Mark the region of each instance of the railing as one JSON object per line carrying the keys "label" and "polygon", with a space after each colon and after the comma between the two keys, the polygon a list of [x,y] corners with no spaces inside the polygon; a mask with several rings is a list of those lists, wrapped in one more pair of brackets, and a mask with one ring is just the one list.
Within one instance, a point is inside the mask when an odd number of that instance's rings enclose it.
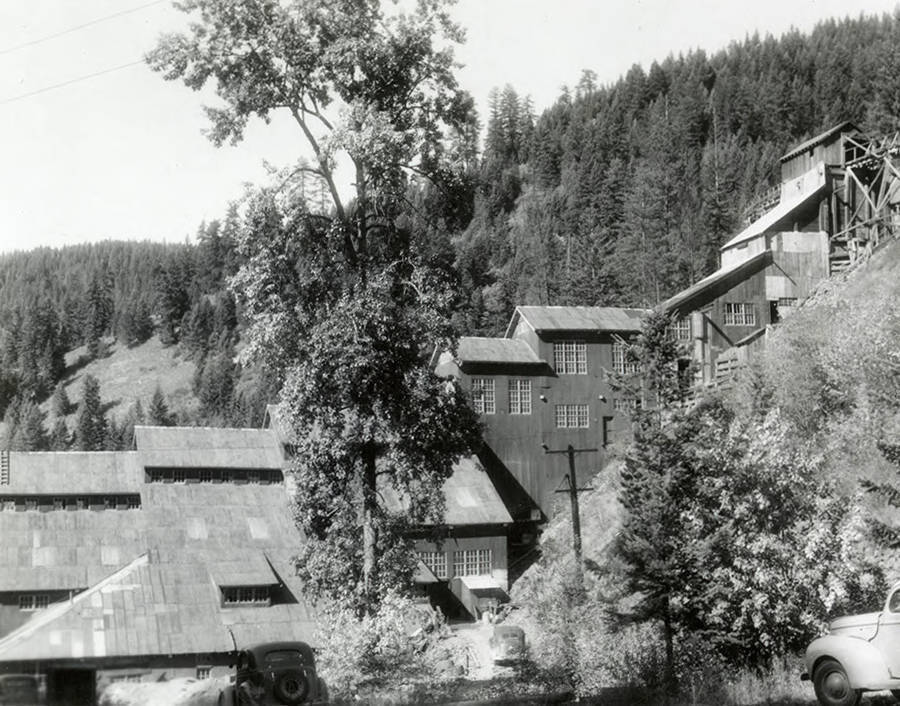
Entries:
{"label": "railing", "polygon": [[754,198],[748,206],[744,209],[743,218],[745,225],[749,225],[753,222],[772,209],[780,203],[780,193],[781,189],[780,184],[769,188]]}

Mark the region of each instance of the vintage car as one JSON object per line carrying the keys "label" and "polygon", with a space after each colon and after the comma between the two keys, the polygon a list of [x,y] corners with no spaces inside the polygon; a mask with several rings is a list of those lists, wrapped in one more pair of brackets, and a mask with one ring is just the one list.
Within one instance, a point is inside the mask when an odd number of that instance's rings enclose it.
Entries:
{"label": "vintage car", "polygon": [[218,695],[218,706],[259,706],[282,705],[287,706],[325,704],[329,701],[325,682],[317,676],[314,656],[311,648],[304,642],[274,642],[261,644],[237,652],[234,666],[236,670],[233,683]]}
{"label": "vintage car", "polygon": [[16,706],[37,706],[45,703],[42,692],[40,677],[29,674],[0,674],[0,705],[5,706],[9,705]]}
{"label": "vintage car", "polygon": [[831,622],[827,634],[814,640],[808,647],[805,656],[806,671],[800,678],[812,681],[818,701],[824,706],[856,706],[863,691],[889,690],[900,701],[900,582],[889,590],[883,609],[877,612],[841,617]]}
{"label": "vintage car", "polygon": [[493,632],[489,642],[493,661],[497,664],[510,664],[522,661],[526,656],[526,647],[524,631],[521,627],[503,624],[494,625]]}

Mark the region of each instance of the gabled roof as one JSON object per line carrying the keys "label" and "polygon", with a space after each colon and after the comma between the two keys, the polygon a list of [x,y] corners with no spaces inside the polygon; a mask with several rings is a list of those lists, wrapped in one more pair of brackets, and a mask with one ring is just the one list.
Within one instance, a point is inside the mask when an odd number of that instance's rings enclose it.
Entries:
{"label": "gabled roof", "polygon": [[9,484],[0,485],[0,495],[11,494],[73,494],[77,493],[92,494],[134,493],[139,491],[143,482],[143,471],[136,452],[9,452]]}
{"label": "gabled roof", "polygon": [[851,121],[845,121],[807,140],[793,148],[780,158],[781,163],[785,162],[822,143],[827,141],[832,137],[841,133],[853,131],[859,132],[859,128]]}
{"label": "gabled roof", "polygon": [[721,247],[723,251],[741,244],[754,238],[772,229],[781,221],[788,218],[793,212],[806,205],[812,198],[817,196],[825,186],[824,169],[821,173],[817,173],[817,177],[815,181],[807,190],[788,200],[783,201],[748,226]]}
{"label": "gabled roof", "polygon": [[[490,478],[476,457],[467,457],[459,460],[453,467],[453,472],[444,485],[445,505],[444,524],[456,526],[512,523],[512,519]],[[388,508],[397,511],[407,502],[393,487],[386,486],[379,489]]]}
{"label": "gabled roof", "polygon": [[722,268],[675,295],[662,304],[662,309],[667,312],[684,314],[704,305],[713,298],[722,294],[743,278],[760,270],[772,262],[772,250],[766,250],[756,255],[726,268]]}
{"label": "gabled roof", "polygon": [[280,469],[284,463],[284,457],[276,433],[270,429],[245,429],[198,427],[168,427],[136,426],[134,431],[136,447],[143,467],[160,468],[207,468]]}
{"label": "gabled roof", "polygon": [[524,340],[506,338],[470,337],[461,337],[459,341],[456,358],[463,363],[501,363],[524,364],[546,364]]}
{"label": "gabled roof", "polygon": [[648,314],[649,310],[630,308],[574,306],[517,306],[514,312],[505,334],[508,339],[513,335],[520,319],[524,319],[536,332],[560,331],[571,332],[597,332],[602,331],[625,332],[640,332],[642,319]]}

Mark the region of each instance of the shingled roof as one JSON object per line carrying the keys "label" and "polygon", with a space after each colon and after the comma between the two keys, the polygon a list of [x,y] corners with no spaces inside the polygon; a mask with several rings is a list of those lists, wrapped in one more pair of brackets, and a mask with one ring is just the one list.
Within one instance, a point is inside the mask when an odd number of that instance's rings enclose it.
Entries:
{"label": "shingled roof", "polygon": [[0,487],[0,494],[97,493],[134,493],[139,491],[143,482],[143,471],[136,452],[68,452],[63,454],[55,452],[9,452],[9,482]]}
{"label": "shingled roof", "polygon": [[[36,659],[212,653],[232,650],[232,633],[239,645],[272,638],[314,642],[314,609],[304,598],[291,561],[304,541],[293,520],[289,499],[283,484],[183,483],[147,483],[140,484],[141,507],[132,509],[0,512],[0,591],[80,590],[77,596],[35,614],[32,620],[0,641],[0,662]],[[27,454],[11,459],[13,477],[18,463],[32,474],[27,490],[42,493],[69,492],[58,483],[86,464],[83,453]],[[220,587],[283,584],[292,601],[264,607],[223,607]],[[100,468],[124,468],[133,491],[135,451],[97,455]],[[269,438],[269,445],[278,445],[272,433],[257,436],[238,433],[238,439]]]}
{"label": "shingled roof", "polygon": [[517,306],[506,331],[506,337],[510,338],[522,318],[537,332],[559,331],[570,332],[597,332],[601,331],[622,332],[640,332],[642,320],[650,311],[642,309],[611,307],[566,306]]}
{"label": "shingled roof", "polygon": [[471,337],[461,337],[459,341],[456,358],[461,362],[478,363],[507,363],[530,364],[546,364],[525,341],[507,338]]}
{"label": "shingled roof", "polygon": [[275,432],[270,429],[243,429],[199,427],[170,427],[136,426],[134,431],[136,448],[140,455],[141,466],[152,468],[203,468],[278,469],[284,464],[284,458]]}
{"label": "shingled roof", "polygon": [[[458,526],[512,523],[512,519],[490,478],[476,457],[465,457],[453,465],[453,473],[444,485],[445,501],[444,523],[451,526]],[[382,487],[380,491],[388,507],[396,511],[401,508],[403,501],[393,487]]]}

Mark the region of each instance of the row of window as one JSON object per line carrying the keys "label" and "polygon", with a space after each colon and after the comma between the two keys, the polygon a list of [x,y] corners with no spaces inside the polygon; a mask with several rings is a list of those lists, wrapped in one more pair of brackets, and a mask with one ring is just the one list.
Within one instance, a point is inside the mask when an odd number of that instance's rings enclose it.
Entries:
{"label": "row of window", "polygon": [[48,594],[21,594],[18,598],[18,607],[20,611],[24,611],[31,612],[47,608],[50,603],[50,598]]}
{"label": "row of window", "polygon": [[[557,374],[564,375],[587,375],[587,344],[583,341],[564,341],[554,343],[553,351],[554,355],[554,369]],[[617,340],[612,343],[612,370],[621,375],[633,373],[637,370],[637,363],[628,360],[627,353],[628,344],[623,341]],[[689,320],[688,323],[688,339],[689,337]]]}
{"label": "row of window", "polygon": [[[477,576],[490,575],[492,570],[492,549],[467,549],[453,551],[453,576]],[[432,572],[439,579],[447,580],[448,576],[448,558],[446,552],[432,551],[418,552],[418,557]]]}
{"label": "row of window", "polygon": [[62,510],[116,510],[137,509],[141,508],[141,499],[139,494],[112,495],[108,494],[93,494],[89,495],[0,495],[0,511],[24,511],[37,510],[41,511]]}
{"label": "row of window", "polygon": [[247,470],[225,469],[155,469],[147,469],[146,477],[147,481],[153,483],[228,483],[269,484],[283,482],[283,476],[281,470],[267,469],[255,469]]}
{"label": "row of window", "polygon": [[[525,379],[508,379],[508,405],[509,413],[515,415],[530,415],[532,411],[531,380]],[[495,382],[493,378],[472,378],[472,393],[474,409],[479,414],[496,414]]]}
{"label": "row of window", "polygon": [[226,605],[244,605],[267,606],[271,604],[270,586],[227,586],[221,587],[223,602]]}

